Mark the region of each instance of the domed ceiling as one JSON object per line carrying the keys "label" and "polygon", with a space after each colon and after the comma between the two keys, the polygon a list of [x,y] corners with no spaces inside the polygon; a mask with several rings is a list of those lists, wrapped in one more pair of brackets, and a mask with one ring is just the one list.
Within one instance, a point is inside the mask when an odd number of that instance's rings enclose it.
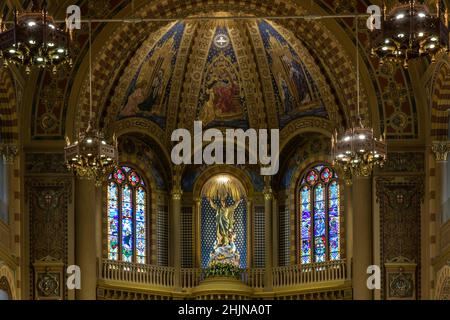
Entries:
{"label": "domed ceiling", "polygon": [[163,130],[168,130],[172,127],[191,127],[196,119],[202,121],[204,127],[231,127],[238,128],[283,127],[293,120],[303,117],[312,116],[328,119],[334,107],[334,99],[330,96],[327,84],[308,52],[283,29],[266,20],[241,21],[220,20],[197,22],[174,22],[151,35],[137,51],[122,76],[111,100],[112,104],[108,109],[108,124],[127,118],[144,118],[155,123]]}

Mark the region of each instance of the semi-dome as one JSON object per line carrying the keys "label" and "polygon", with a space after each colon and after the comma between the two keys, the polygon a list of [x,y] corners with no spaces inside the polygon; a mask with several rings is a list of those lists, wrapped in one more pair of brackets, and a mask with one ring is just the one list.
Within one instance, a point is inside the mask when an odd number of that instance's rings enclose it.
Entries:
{"label": "semi-dome", "polygon": [[259,19],[242,21],[222,19],[204,21],[200,20],[176,21],[165,26],[148,37],[129,62],[115,90],[108,112],[107,122],[112,123],[119,120],[139,117],[150,120],[164,130],[168,130],[178,127],[190,127],[196,119],[202,121],[204,127],[233,127],[237,128],[282,127],[296,119],[310,116],[328,119],[334,101],[330,96],[327,84],[309,53],[295,37],[283,28],[267,20]]}

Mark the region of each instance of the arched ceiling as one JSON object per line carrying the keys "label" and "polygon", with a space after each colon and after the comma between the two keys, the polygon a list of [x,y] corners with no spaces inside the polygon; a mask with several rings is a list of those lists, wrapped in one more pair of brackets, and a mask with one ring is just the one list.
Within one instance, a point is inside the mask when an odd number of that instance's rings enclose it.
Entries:
{"label": "arched ceiling", "polygon": [[[325,117],[330,117],[338,123],[338,111],[336,105],[340,106],[343,120],[347,125],[356,118],[356,71],[349,56],[341,45],[321,23],[310,21],[291,21],[285,25],[264,21],[278,34],[283,34],[281,42],[287,44],[283,47],[295,53],[305,66],[319,90],[319,97],[327,103],[324,107],[328,114],[322,113]],[[278,127],[288,120],[281,119],[277,113],[277,99],[280,100],[282,79],[278,81],[274,87],[270,78],[270,58],[265,54],[266,49],[273,50],[269,42],[263,40],[257,20],[251,20],[244,23],[228,20],[227,24],[232,24],[236,34],[230,36],[233,47],[243,43],[235,59],[248,60],[246,64],[241,63],[239,68],[248,68],[243,74],[249,73],[250,77],[245,88],[253,93],[247,93],[253,106],[243,111],[253,113],[247,116],[247,121],[252,121],[251,126]],[[128,44],[132,39],[134,46],[144,31],[143,41],[149,49],[153,45],[149,39],[160,33],[161,28],[150,24],[142,25],[125,24],[115,28],[114,35],[107,40],[96,57],[94,65],[94,88],[94,110],[107,108],[108,112],[101,114],[110,123],[115,113],[127,99],[123,99],[124,88],[129,86],[130,82],[122,81],[123,75],[131,77],[127,72],[127,65],[119,65],[123,60],[130,61]],[[184,59],[178,59],[180,68],[185,68],[179,81],[187,80],[181,88],[171,89],[171,94],[168,98],[174,107],[167,107],[167,132],[180,125],[178,118],[194,120],[199,113],[198,104],[201,96],[194,99],[191,95],[197,95],[202,85],[204,70],[194,70],[205,66],[203,61],[208,55],[207,49],[212,42],[217,26],[198,27],[198,23],[187,23],[194,36],[183,37],[188,45],[183,52],[191,54]],[[250,9],[255,14],[261,16],[270,15],[305,14],[306,10],[288,1],[280,1],[280,6],[274,7],[256,1],[226,2],[220,6],[203,1],[189,1],[184,8],[157,6],[152,3],[145,6],[139,11],[142,16],[163,17],[197,14],[210,15],[218,12],[219,8],[230,14],[243,14]],[[89,99],[85,89],[89,86],[86,80],[80,92],[81,98],[75,94],[74,99],[87,110]],[[367,124],[373,120],[368,107],[367,99],[362,99],[361,111]],[[87,121],[87,111],[77,113],[78,117],[76,127],[81,126]],[[190,64],[193,50],[199,49],[196,54],[203,54],[202,58],[196,55],[197,63]],[[285,63],[282,61],[274,66],[274,78],[279,77],[276,70]],[[196,81],[190,81],[191,74],[199,76]],[[112,87],[111,82],[105,83],[105,79],[114,79],[115,83]],[[132,66],[140,65],[139,61],[133,60]],[[305,35],[300,39],[296,38],[295,33]],[[361,88],[362,98],[366,96],[365,89]],[[115,66],[105,67],[114,60]],[[193,43],[189,42],[190,37],[196,38]],[[280,44],[275,50],[284,50]],[[116,82],[121,90],[115,91]],[[158,122],[159,128],[166,127]],[[231,27],[223,25],[226,31]],[[256,77],[256,81],[252,80],[251,76]],[[258,5],[254,8],[248,4]],[[103,37],[101,32],[97,38]],[[116,49],[111,48],[113,42]],[[114,100],[118,92],[119,98]],[[295,97],[299,92],[293,92]]]}
{"label": "arched ceiling", "polygon": [[[280,0],[268,1],[244,0],[223,1],[219,3],[203,0],[189,0],[177,2],[135,0],[134,5],[134,16],[175,18],[169,23],[94,23],[94,66],[94,110],[100,125],[107,126],[122,118],[118,114],[132,81],[128,81],[145,53],[149,53],[157,40],[176,20],[195,15],[210,15],[216,12],[227,12],[233,14],[263,16],[279,16],[309,14],[329,14],[355,12],[363,13],[370,2],[362,0],[351,2],[331,0],[303,1]],[[264,20],[280,34],[297,55],[311,77],[306,83],[315,83],[318,88],[320,99],[331,121],[347,126],[356,119],[355,19],[343,19],[317,20]],[[37,88],[33,94],[24,98],[25,125],[31,127],[30,139],[63,139],[65,134],[71,135],[86,124],[89,104],[87,87],[88,65],[87,26],[79,31],[74,45],[76,56],[74,69],[57,77],[41,72],[24,79],[23,88]],[[413,90],[411,73],[395,66],[378,66],[377,60],[369,57],[370,48],[364,21],[360,19],[360,48],[362,100],[361,111],[365,123],[373,123],[378,132],[386,132],[390,140],[418,139],[420,134],[419,125],[420,108],[428,107],[418,102]],[[230,35],[237,60],[248,60],[248,70],[244,70],[241,62],[237,73],[241,82],[246,80],[245,75],[249,72],[251,85],[255,92],[243,92],[246,104],[253,103],[257,108],[246,108],[247,120],[253,124],[273,126],[284,125],[282,115],[276,113],[277,108],[267,108],[271,104],[280,106],[280,81],[274,86],[268,74],[276,67],[271,66],[264,40],[253,38],[261,35],[257,20],[243,22],[229,20],[224,27]],[[168,108],[164,111],[166,115],[165,125],[151,119],[152,115],[141,117],[143,126],[151,129],[153,135],[167,140],[166,130],[197,117],[199,101],[203,99],[195,81],[181,81],[180,87],[170,91]],[[184,59],[172,71],[174,79],[192,74],[197,65],[193,60],[193,50],[201,50],[211,44],[214,30],[213,26],[205,27],[198,22],[178,20],[186,26],[182,38],[188,42]],[[86,18],[121,18],[133,16],[131,1],[102,0],[98,1],[76,0]],[[66,7],[73,1],[50,1],[49,9],[56,17],[63,18]],[[2,9],[5,17],[10,17],[10,8],[17,7],[19,0],[7,0]],[[243,49],[238,51],[234,47],[243,42]],[[26,7],[31,1],[22,1],[22,6]],[[426,59],[415,64],[428,64]],[[56,96],[47,96],[53,92],[57,92]],[[203,53],[205,57],[209,54],[205,49]]]}
{"label": "arched ceiling", "polygon": [[213,22],[186,22],[178,21],[170,23],[153,34],[146,40],[129,61],[118,81],[106,110],[105,126],[110,126],[122,119],[137,117],[152,121],[163,130],[167,128],[170,133],[175,127],[192,127],[194,120],[201,120],[205,126],[249,128],[262,128],[269,127],[282,128],[295,119],[311,116],[327,119],[338,113],[336,101],[327,82],[307,50],[299,42],[291,44],[284,35],[287,31],[266,20],[257,20],[241,22],[225,20]]}

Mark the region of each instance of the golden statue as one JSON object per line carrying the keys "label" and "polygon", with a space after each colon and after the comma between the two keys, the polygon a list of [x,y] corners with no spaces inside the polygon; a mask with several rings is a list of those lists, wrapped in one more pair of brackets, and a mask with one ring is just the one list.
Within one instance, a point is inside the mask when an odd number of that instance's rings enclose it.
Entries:
{"label": "golden statue", "polygon": [[[210,256],[210,260],[209,264],[220,263],[231,264],[236,266],[240,266],[240,255],[235,244],[236,235],[235,230],[235,212],[244,199],[243,198],[245,192],[240,182],[230,176],[219,176],[214,179],[209,180],[205,185],[203,189],[203,194],[208,200],[210,205],[216,212],[216,240]],[[231,199],[235,201],[233,205],[227,205],[227,199]],[[216,205],[218,201],[221,205]]]}
{"label": "golden statue", "polygon": [[226,246],[230,245],[232,233],[234,232],[234,225],[235,221],[234,217],[234,213],[242,201],[242,199],[238,201],[233,205],[229,206],[226,205],[226,202],[223,198],[221,201],[221,206],[216,206],[214,202],[210,198],[210,204],[212,208],[216,210],[216,229],[217,231],[216,246]]}

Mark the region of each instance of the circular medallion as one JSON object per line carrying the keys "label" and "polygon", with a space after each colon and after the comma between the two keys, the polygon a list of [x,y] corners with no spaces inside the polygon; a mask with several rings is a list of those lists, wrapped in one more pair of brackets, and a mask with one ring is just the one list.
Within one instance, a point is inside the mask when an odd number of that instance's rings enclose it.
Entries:
{"label": "circular medallion", "polygon": [[219,34],[214,38],[214,42],[215,46],[222,49],[227,47],[229,45],[230,41],[229,37],[225,34]]}

